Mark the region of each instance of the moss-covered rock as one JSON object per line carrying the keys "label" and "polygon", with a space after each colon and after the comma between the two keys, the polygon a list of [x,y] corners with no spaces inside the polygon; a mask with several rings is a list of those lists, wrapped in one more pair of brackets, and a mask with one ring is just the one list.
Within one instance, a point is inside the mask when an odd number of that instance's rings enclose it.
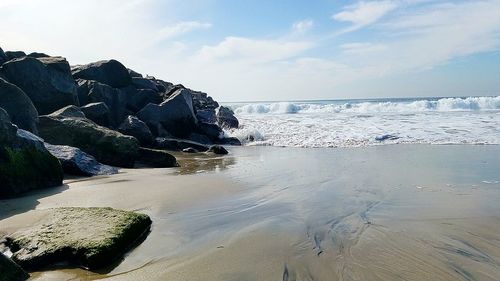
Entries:
{"label": "moss-covered rock", "polygon": [[0,281],[23,281],[28,279],[29,278],[29,274],[24,271],[21,267],[7,257],[0,253]]}
{"label": "moss-covered rock", "polygon": [[151,221],[148,215],[109,208],[83,208],[72,207],[68,208],[60,208],[48,210],[48,214],[36,225],[28,229],[14,233],[6,238],[6,243],[13,253],[12,259],[26,269],[37,269],[50,266],[54,264],[63,262],[77,266],[81,266],[93,269],[105,267],[118,258],[141,238],[149,232]]}

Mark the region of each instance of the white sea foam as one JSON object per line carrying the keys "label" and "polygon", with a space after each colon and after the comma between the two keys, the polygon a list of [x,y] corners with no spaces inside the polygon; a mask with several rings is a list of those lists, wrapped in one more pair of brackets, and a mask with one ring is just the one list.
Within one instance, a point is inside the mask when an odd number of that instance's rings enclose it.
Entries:
{"label": "white sea foam", "polygon": [[226,133],[238,138],[248,145],[263,145],[309,147],[343,147],[403,143],[458,144],[500,144],[500,97],[490,97],[448,98],[420,100],[350,101],[327,101],[314,103],[300,102],[260,103],[236,104],[231,105],[240,121],[241,128]]}

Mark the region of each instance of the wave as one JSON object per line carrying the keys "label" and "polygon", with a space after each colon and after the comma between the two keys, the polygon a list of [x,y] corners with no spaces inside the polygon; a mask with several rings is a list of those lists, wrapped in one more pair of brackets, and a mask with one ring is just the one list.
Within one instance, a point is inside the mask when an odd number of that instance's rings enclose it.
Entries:
{"label": "wave", "polygon": [[252,103],[241,105],[233,105],[232,107],[236,114],[240,115],[255,114],[285,114],[308,113],[373,113],[394,112],[398,113],[407,112],[430,112],[435,111],[439,112],[456,111],[500,110],[500,96],[494,97],[478,97],[456,98],[444,98],[433,100],[393,101],[385,101],[347,102],[341,103],[336,101],[321,103],[293,102],[261,103]]}

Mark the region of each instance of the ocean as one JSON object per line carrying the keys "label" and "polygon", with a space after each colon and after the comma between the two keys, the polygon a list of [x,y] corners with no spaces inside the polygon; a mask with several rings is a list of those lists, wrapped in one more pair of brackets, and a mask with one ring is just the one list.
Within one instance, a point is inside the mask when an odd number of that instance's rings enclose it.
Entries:
{"label": "ocean", "polygon": [[403,143],[436,144],[500,144],[500,96],[483,96],[485,97],[410,98],[382,99],[299,101],[226,103],[222,104],[231,108],[240,122],[240,129],[226,131],[226,135],[237,137],[246,145],[262,145],[292,147],[354,147]]}

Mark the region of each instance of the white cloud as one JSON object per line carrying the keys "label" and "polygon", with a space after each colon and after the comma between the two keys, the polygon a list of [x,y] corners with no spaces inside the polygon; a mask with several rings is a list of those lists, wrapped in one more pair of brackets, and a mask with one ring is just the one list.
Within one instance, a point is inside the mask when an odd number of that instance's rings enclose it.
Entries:
{"label": "white cloud", "polygon": [[165,26],[158,31],[156,40],[160,41],[163,40],[171,39],[177,36],[197,30],[202,29],[207,29],[212,27],[212,24],[207,22],[191,21],[187,21],[183,22],[180,22]]}
{"label": "white cloud", "polygon": [[297,33],[301,34],[306,32],[310,30],[314,25],[314,24],[313,20],[307,19],[308,20],[304,20],[296,22],[293,24],[292,28],[295,33]]}
{"label": "white cloud", "polygon": [[339,21],[352,23],[352,26],[342,32],[348,32],[356,30],[372,24],[376,22],[384,16],[389,12],[397,8],[396,2],[392,1],[372,1],[368,2],[362,1],[352,5],[345,7],[344,11],[337,13],[332,16],[332,19]]}

